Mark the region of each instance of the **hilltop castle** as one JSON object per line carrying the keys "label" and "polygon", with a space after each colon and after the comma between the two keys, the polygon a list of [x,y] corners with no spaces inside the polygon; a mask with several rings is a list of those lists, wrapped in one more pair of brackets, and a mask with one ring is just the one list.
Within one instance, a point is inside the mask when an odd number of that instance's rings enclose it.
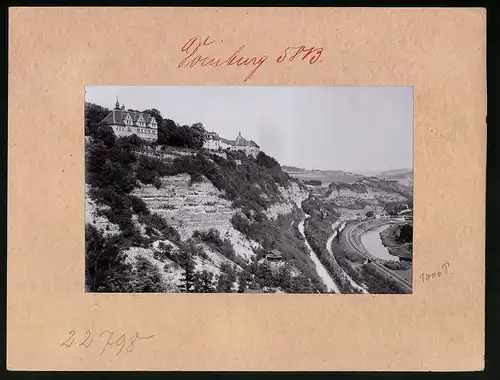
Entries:
{"label": "hilltop castle", "polygon": [[158,135],[158,126],[155,118],[146,113],[132,111],[128,111],[125,109],[125,105],[120,106],[118,98],[115,107],[102,121],[112,127],[114,132],[117,137],[129,136],[135,134],[143,140],[151,142],[157,141]]}
{"label": "hilltop castle", "polygon": [[[102,121],[112,127],[114,132],[117,137],[123,137],[135,134],[142,139],[149,142],[156,142],[158,138],[158,124],[154,117],[144,112],[128,111],[125,109],[125,105],[121,105],[117,99],[115,107]],[[234,151],[241,151],[248,155],[256,157],[261,148],[252,140],[247,140],[239,133],[235,140],[230,140],[220,137],[216,132],[206,132],[203,148],[211,150],[228,149]]]}
{"label": "hilltop castle", "polygon": [[235,140],[230,140],[220,137],[217,133],[213,132],[207,132],[205,136],[205,140],[203,148],[211,150],[228,149],[234,151],[241,151],[248,155],[252,155],[255,159],[261,148],[252,140],[249,141],[242,137],[241,132],[238,135]]}

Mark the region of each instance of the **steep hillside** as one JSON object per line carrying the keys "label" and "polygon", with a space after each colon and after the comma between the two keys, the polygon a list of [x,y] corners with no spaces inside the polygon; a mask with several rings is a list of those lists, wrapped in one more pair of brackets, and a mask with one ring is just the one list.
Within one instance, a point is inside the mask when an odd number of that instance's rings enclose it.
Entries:
{"label": "steep hillside", "polygon": [[387,180],[396,181],[405,186],[412,187],[413,185],[413,170],[409,169],[390,169],[392,170],[385,171],[376,175],[379,177]]}
{"label": "steep hillside", "polygon": [[[86,286],[89,291],[152,292],[228,292],[232,291],[301,292],[325,292],[326,288],[319,278],[298,229],[304,215],[299,206],[308,194],[304,187],[291,179],[274,159],[261,152],[255,159],[238,152],[209,152],[203,150],[146,145],[134,136],[116,139],[109,127],[95,126],[86,139],[86,211],[87,215],[86,244]],[[267,261],[266,256],[273,248],[282,251],[284,256],[278,261]]]}
{"label": "steep hillside", "polygon": [[376,209],[381,208],[383,209],[386,205],[396,203],[410,203],[412,198],[412,188],[402,185],[396,181],[391,181],[375,177],[364,177],[352,184],[340,182],[334,182],[330,184],[328,190],[325,194],[325,199],[332,201],[341,208],[354,209],[372,208]]}

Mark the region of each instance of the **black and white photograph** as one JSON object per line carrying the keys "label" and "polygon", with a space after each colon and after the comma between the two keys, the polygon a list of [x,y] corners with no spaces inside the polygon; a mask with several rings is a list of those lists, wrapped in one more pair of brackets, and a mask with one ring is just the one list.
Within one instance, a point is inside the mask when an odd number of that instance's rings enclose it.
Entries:
{"label": "black and white photograph", "polygon": [[103,293],[285,293],[308,294],[411,294],[413,279],[413,87],[267,86],[129,86],[87,85],[85,89],[85,291]]}

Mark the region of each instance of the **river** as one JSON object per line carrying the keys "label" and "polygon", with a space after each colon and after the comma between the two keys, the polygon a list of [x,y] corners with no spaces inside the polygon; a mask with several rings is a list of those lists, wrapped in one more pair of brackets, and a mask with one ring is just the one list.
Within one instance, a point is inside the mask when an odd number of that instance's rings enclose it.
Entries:
{"label": "river", "polygon": [[310,246],[305,235],[304,231],[304,227],[305,219],[299,223],[298,227],[299,231],[304,238],[305,244],[315,265],[318,276],[320,277],[327,288],[328,292],[333,290],[335,294],[340,294],[340,290],[332,278],[315,253]]}
{"label": "river", "polygon": [[[361,236],[361,243],[370,254],[380,259],[385,260],[399,261],[399,257],[390,254],[386,247],[382,243],[380,235],[381,232],[390,227],[390,225],[389,224],[376,227],[365,232]],[[412,281],[412,268],[406,270],[393,270],[393,272],[404,278],[411,283]]]}

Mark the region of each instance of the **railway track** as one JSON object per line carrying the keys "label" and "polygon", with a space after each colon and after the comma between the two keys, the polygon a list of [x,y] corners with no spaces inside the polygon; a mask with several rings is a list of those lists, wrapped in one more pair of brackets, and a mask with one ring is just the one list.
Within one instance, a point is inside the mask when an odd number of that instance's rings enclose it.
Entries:
{"label": "railway track", "polygon": [[377,258],[370,254],[364,247],[360,248],[356,243],[352,235],[353,230],[360,224],[354,224],[350,226],[346,226],[345,231],[345,235],[347,244],[355,251],[367,259],[368,259],[379,269],[388,275],[392,278],[404,288],[411,293],[412,289],[412,284],[403,278],[387,268],[379,262]]}

